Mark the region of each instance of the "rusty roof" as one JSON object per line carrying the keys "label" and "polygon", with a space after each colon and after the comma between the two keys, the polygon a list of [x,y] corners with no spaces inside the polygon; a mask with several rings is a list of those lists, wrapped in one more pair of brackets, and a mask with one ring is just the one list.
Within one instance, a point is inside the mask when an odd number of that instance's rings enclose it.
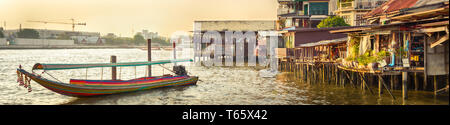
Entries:
{"label": "rusty roof", "polygon": [[378,7],[373,10],[365,15],[365,17],[375,16],[399,10],[412,7],[415,5],[418,0],[391,0]]}
{"label": "rusty roof", "polygon": [[371,17],[380,15],[397,11],[409,8],[418,7],[444,2],[448,2],[450,0],[389,0],[389,1],[378,7],[373,10],[365,15],[364,17]]}

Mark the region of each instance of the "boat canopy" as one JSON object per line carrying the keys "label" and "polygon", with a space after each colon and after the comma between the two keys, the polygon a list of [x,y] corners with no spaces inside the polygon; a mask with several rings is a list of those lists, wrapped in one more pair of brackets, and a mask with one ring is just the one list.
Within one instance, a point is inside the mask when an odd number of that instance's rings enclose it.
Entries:
{"label": "boat canopy", "polygon": [[191,59],[175,59],[173,60],[164,60],[145,62],[132,62],[112,63],[102,63],[82,64],[44,64],[38,63],[33,66],[33,70],[57,70],[76,69],[92,68],[105,67],[122,67],[141,66],[152,65],[163,64],[181,62],[190,62],[194,61]]}

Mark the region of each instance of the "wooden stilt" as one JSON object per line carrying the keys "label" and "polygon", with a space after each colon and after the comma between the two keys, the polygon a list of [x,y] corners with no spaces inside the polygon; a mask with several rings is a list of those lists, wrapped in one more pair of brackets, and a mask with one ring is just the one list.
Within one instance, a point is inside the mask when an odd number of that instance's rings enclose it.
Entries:
{"label": "wooden stilt", "polygon": [[351,85],[356,88],[356,86],[354,84],[352,79],[354,78],[350,77],[349,73],[345,71],[344,72],[344,73],[347,77],[348,78]]}
{"label": "wooden stilt", "polygon": [[367,85],[366,82],[365,78],[363,77],[361,73],[357,73],[360,75],[362,82],[363,85],[364,83],[364,87],[368,89],[372,95],[374,95],[373,91],[369,88],[371,87]]}
{"label": "wooden stilt", "polygon": [[434,75],[433,77],[434,91],[434,95],[437,95],[437,89],[438,91],[437,83],[437,79],[436,81],[437,78],[436,77],[438,76]]}
{"label": "wooden stilt", "polygon": [[339,81],[339,69],[336,69],[335,72],[335,84],[337,85]]}
{"label": "wooden stilt", "polygon": [[407,99],[408,98],[407,91],[407,83],[408,77],[407,72],[402,72],[402,95],[403,99]]}
{"label": "wooden stilt", "polygon": [[345,70],[343,70],[342,73],[342,80],[341,87],[345,87],[345,83],[347,80],[345,77]]}
{"label": "wooden stilt", "polygon": [[388,92],[395,101],[395,97],[392,93],[388,88],[384,81],[384,80],[381,75],[378,75],[378,77],[381,81],[384,87]]}
{"label": "wooden stilt", "polygon": [[380,78],[379,76],[378,81],[378,93],[381,98],[382,93],[383,95],[382,81],[382,77]]}
{"label": "wooden stilt", "polygon": [[322,64],[322,82],[325,83],[325,64]]}
{"label": "wooden stilt", "polygon": [[357,83],[354,81],[354,74],[351,70],[350,72],[351,74],[351,79],[352,83],[350,84],[352,84],[354,88],[358,88],[356,87]]}
{"label": "wooden stilt", "polygon": [[361,89],[364,90],[365,90],[365,86],[366,82],[365,81],[365,76],[363,72],[361,76],[361,73],[357,73],[359,74],[361,78],[361,82],[362,84],[361,85]]}
{"label": "wooden stilt", "polygon": [[391,90],[395,90],[394,89],[395,75],[391,75],[390,84],[391,84],[390,87]]}
{"label": "wooden stilt", "polygon": [[345,86],[346,79],[345,78],[345,70],[342,70],[341,75],[341,77],[342,81],[340,85],[343,87]]}
{"label": "wooden stilt", "polygon": [[419,85],[417,76],[417,72],[414,72],[414,79],[415,91],[418,91]]}
{"label": "wooden stilt", "polygon": [[331,80],[332,76],[331,71],[332,73],[331,68],[332,68],[331,65],[328,65],[328,66],[327,70],[328,68],[327,75],[328,77],[327,78],[328,84],[331,84]]}
{"label": "wooden stilt", "polygon": [[424,76],[423,89],[424,91],[427,90],[428,82],[428,67],[427,69],[428,65],[427,63],[428,59],[428,45],[429,41],[428,43],[429,39],[428,36],[425,36],[424,47]]}

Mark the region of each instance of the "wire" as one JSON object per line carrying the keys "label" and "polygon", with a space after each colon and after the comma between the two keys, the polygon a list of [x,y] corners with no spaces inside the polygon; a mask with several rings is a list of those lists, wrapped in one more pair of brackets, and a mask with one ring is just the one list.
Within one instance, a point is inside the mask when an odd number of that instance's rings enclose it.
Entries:
{"label": "wire", "polygon": [[62,83],[63,83],[63,82],[51,75],[51,74],[44,71],[43,73],[44,73],[50,76],[56,80]]}

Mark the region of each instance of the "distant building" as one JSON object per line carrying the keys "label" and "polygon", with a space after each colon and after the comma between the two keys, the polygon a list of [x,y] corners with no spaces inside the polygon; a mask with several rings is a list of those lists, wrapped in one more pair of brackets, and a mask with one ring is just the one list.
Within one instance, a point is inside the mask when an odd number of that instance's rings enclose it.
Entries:
{"label": "distant building", "polygon": [[143,30],[141,33],[141,34],[144,38],[145,39],[151,39],[159,37],[158,34],[158,32],[150,32],[147,30]]}
{"label": "distant building", "polygon": [[116,38],[118,36],[113,33],[109,33],[104,37],[112,38]]}
{"label": "distant building", "polygon": [[302,28],[315,28],[321,21],[322,20],[326,18],[330,15],[329,8],[329,0],[278,0],[279,5],[277,15],[278,13],[277,30],[279,30],[287,28],[294,28],[295,30],[295,27]]}
{"label": "distant building", "polygon": [[8,45],[8,42],[6,38],[0,38],[0,46],[4,46]]}
{"label": "distant building", "polygon": [[[55,30],[39,29],[35,29],[39,34],[40,37],[38,38],[45,39],[56,39],[60,37],[61,36],[79,36],[96,37],[100,37],[100,33],[98,32],[77,32],[71,31],[59,30]],[[12,30],[5,30],[4,32],[5,36],[8,36],[16,34],[18,31],[19,33],[19,29],[14,29]]]}
{"label": "distant building", "polygon": [[[276,22],[273,20],[224,20],[220,21],[215,20],[211,21],[195,21],[194,23],[194,35],[199,35],[195,33],[200,31],[201,35],[208,31],[216,31],[220,33],[222,39],[222,43],[221,45],[212,43],[203,43],[199,46],[194,45],[194,48],[199,49],[201,48],[202,50],[207,47],[211,45],[215,45],[214,49],[215,48],[220,47],[222,48],[222,56],[225,56],[225,53],[229,53],[236,52],[237,47],[238,48],[243,48],[241,47],[236,45],[236,39],[233,39],[233,45],[229,46],[228,47],[225,43],[225,32],[230,31],[234,32],[238,31],[242,31],[244,33],[248,31],[254,31],[258,36],[256,37],[265,37],[269,35],[259,34],[262,32],[270,31],[274,31],[276,27]],[[244,52],[245,58],[246,60],[249,53],[252,54],[255,52],[252,50],[248,51],[248,44],[246,41],[244,44]],[[258,43],[262,43],[261,39],[257,38],[258,39],[256,48],[254,49],[258,48]],[[198,57],[201,55],[198,53],[196,53],[196,57]],[[271,42],[270,41],[266,41],[265,40],[263,44],[267,42]],[[235,54],[237,53],[232,53]]]}
{"label": "distant building", "polygon": [[25,46],[70,46],[75,45],[74,40],[67,40],[49,39],[34,39],[20,38],[16,38],[12,44],[12,45]]}
{"label": "distant building", "polygon": [[75,43],[80,44],[98,45],[104,44],[105,43],[105,39],[101,39],[100,37],[93,36],[95,37],[81,36],[71,36],[71,39],[75,40]]}
{"label": "distant building", "polygon": [[343,18],[347,24],[348,24],[352,26],[358,26],[367,24],[363,18],[363,16],[375,8],[379,6],[380,6],[388,0],[334,0],[335,3],[332,3],[337,7],[334,12],[334,14]]}
{"label": "distant building", "polygon": [[220,31],[218,32],[225,31],[266,31],[275,30],[275,21],[271,20],[221,20],[213,20],[211,21],[195,21],[194,23],[194,27],[195,27],[201,26],[201,31]]}
{"label": "distant building", "polygon": [[[100,33],[98,32],[77,32],[61,30],[55,30],[39,29],[35,29],[39,34],[39,38],[42,39],[57,39],[61,37],[65,37],[75,42],[75,44],[79,44],[84,42],[84,44],[103,44],[105,40],[101,39],[100,37]],[[5,38],[6,36],[9,40],[14,41],[13,43],[15,44],[17,37],[17,32],[19,32],[19,29],[15,29],[13,30],[5,30],[4,32]],[[82,40],[85,39],[84,41]]]}

